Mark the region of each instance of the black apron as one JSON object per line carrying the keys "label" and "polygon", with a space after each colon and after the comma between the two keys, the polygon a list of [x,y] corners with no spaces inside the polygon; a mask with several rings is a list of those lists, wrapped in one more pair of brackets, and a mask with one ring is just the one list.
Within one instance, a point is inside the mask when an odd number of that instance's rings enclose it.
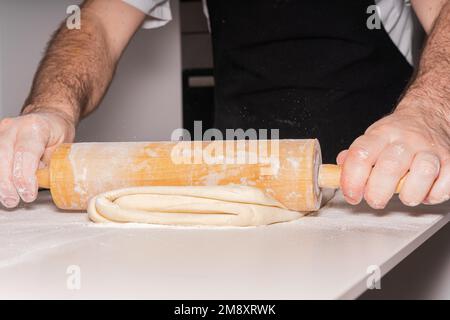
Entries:
{"label": "black apron", "polygon": [[221,130],[236,128],[249,129],[280,129],[280,138],[318,138],[321,144],[324,162],[334,162],[339,151],[348,147],[355,138],[364,133],[368,126],[392,110],[409,80],[413,70],[384,29],[369,30],[365,24],[370,15],[366,13],[368,6],[375,4],[372,0],[207,0],[213,43],[215,82],[215,97],[214,126]]}

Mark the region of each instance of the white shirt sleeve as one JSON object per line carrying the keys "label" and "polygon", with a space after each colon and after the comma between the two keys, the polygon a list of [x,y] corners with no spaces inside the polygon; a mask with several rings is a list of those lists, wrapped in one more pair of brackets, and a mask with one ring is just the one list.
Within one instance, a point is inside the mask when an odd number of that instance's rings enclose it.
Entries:
{"label": "white shirt sleeve", "polygon": [[147,14],[147,17],[142,26],[143,28],[147,29],[151,29],[160,27],[165,25],[172,20],[172,17],[169,0],[122,0],[130,5]]}
{"label": "white shirt sleeve", "polygon": [[421,39],[423,34],[420,26],[408,1],[406,0],[375,0],[381,20],[386,31],[389,35],[391,39],[398,49],[405,57],[411,65],[414,65],[418,60],[421,51],[422,43]]}

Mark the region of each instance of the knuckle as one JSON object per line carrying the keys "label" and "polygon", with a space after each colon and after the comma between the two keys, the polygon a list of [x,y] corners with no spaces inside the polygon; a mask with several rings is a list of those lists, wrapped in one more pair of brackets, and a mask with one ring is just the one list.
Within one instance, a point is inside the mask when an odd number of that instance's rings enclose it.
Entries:
{"label": "knuckle", "polygon": [[341,180],[342,184],[342,189],[346,191],[350,191],[359,192],[359,190],[363,188],[364,184],[364,182],[358,177],[352,176],[348,174],[344,175],[343,175]]}
{"label": "knuckle", "polygon": [[354,146],[350,148],[347,156],[353,159],[361,161],[364,161],[370,158],[370,152],[364,147],[357,144],[357,145]]}
{"label": "knuckle", "polygon": [[376,125],[371,126],[366,130],[366,134],[369,134],[373,136],[379,136],[381,137],[386,135],[386,132],[390,132],[391,133],[394,131],[396,131],[396,128],[391,125],[387,123],[376,123]]}
{"label": "knuckle", "polygon": [[362,135],[361,135],[354,140],[350,147],[350,149],[354,147],[362,147],[366,145],[370,140],[374,138],[372,135],[364,134]]}
{"label": "knuckle", "polygon": [[404,154],[408,150],[408,146],[406,144],[399,142],[397,142],[392,144],[390,149],[392,150],[392,154],[396,156],[400,156]]}
{"label": "knuckle", "polygon": [[29,114],[22,117],[21,120],[25,128],[30,129],[37,129],[41,128],[44,124],[43,120],[40,115],[34,114]]}
{"label": "knuckle", "polygon": [[13,170],[12,180],[16,188],[23,186],[25,182],[25,180],[23,176],[21,171],[17,170]]}
{"label": "knuckle", "polygon": [[382,135],[386,129],[384,124],[378,124],[375,126],[373,125],[366,129],[365,134],[369,134],[377,136],[378,135]]}
{"label": "knuckle", "polygon": [[429,177],[434,177],[438,176],[440,168],[440,163],[438,158],[433,156],[428,156],[420,159],[417,163],[415,167],[415,170],[419,175]]}
{"label": "knuckle", "polygon": [[418,166],[417,171],[420,175],[425,176],[437,176],[437,167],[429,163],[425,162],[423,162]]}
{"label": "knuckle", "polygon": [[0,127],[6,127],[10,125],[13,121],[13,119],[11,118],[4,118],[0,120]]}
{"label": "knuckle", "polygon": [[30,113],[26,115],[21,118],[25,121],[34,122],[39,121],[37,120],[41,117],[40,116],[34,113]]}
{"label": "knuckle", "polygon": [[12,175],[12,180],[16,187],[17,186],[21,184],[22,184],[23,180],[22,168],[19,166],[15,164],[14,163]]}
{"label": "knuckle", "polygon": [[36,125],[36,116],[31,114],[25,116],[21,119],[21,123],[24,128],[28,128],[32,126]]}
{"label": "knuckle", "polygon": [[339,153],[336,158],[337,162],[338,162],[344,159],[348,152],[348,150],[344,150],[340,152]]}
{"label": "knuckle", "polygon": [[396,173],[400,171],[401,167],[401,161],[397,159],[393,158],[389,158],[379,161],[376,165],[380,171],[384,174],[388,174],[391,175]]}

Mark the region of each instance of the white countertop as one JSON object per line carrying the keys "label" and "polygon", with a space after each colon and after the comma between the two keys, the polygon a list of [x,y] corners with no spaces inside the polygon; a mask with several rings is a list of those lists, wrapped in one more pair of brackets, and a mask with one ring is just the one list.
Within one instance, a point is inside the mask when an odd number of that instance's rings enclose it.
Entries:
{"label": "white countertop", "polygon": [[[398,199],[393,199],[387,209],[381,212],[372,210],[364,205],[352,207],[344,203],[340,194],[318,213],[292,222],[263,227],[243,228],[216,228],[151,226],[131,224],[108,227],[91,223],[84,213],[71,213],[59,211],[52,205],[48,192],[41,192],[37,202],[12,211],[0,210],[0,298],[138,298],[161,299],[256,299],[355,298],[366,290],[367,269],[371,264],[380,266],[382,275],[386,273],[450,220],[450,202],[437,206],[404,207]],[[70,290],[66,283],[74,279],[66,270],[74,265],[80,268],[80,290]]]}

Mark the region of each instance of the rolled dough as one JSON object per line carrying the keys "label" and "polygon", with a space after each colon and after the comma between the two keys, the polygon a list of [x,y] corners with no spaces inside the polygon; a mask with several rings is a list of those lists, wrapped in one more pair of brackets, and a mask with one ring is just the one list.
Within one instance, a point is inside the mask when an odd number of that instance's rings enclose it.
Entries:
{"label": "rolled dough", "polygon": [[276,200],[268,196],[258,188],[246,186],[167,186],[151,187],[138,187],[121,189],[102,193],[91,199],[88,206],[88,214],[90,219],[95,222],[127,222],[176,225],[203,225],[226,226],[254,226],[265,225],[293,220],[305,214],[289,210]]}

